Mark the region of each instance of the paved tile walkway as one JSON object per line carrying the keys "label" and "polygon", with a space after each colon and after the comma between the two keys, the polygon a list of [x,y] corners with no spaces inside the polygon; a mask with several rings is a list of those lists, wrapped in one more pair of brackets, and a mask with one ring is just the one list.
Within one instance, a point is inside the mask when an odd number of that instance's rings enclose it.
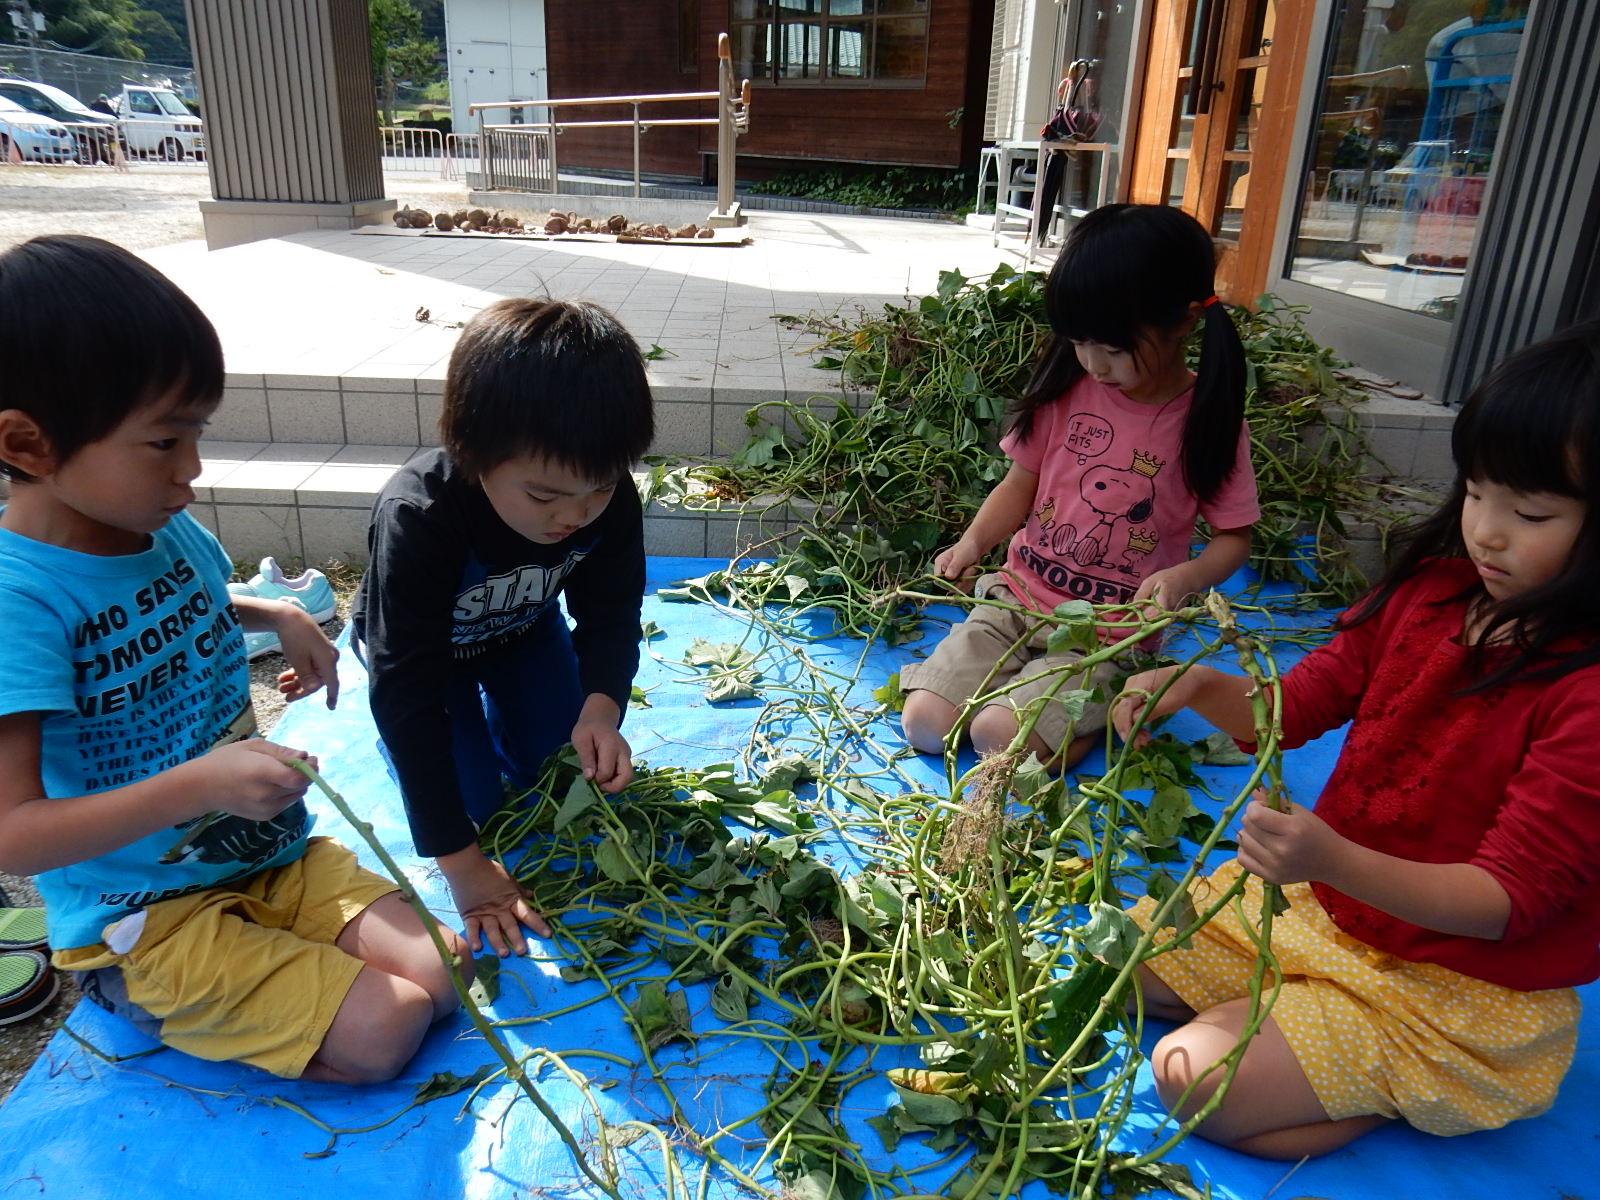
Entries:
{"label": "paved tile walkway", "polygon": [[[765,391],[813,387],[816,373],[792,352],[815,339],[782,328],[772,316],[868,308],[932,291],[943,268],[981,275],[1016,257],[992,246],[989,233],[957,224],[866,217],[756,212],[750,218],[751,244],[739,247],[560,242],[474,237],[383,237],[324,230],[207,253],[194,242],[150,251],[146,256],[192,294],[220,328],[232,374],[312,377],[441,379],[457,332],[454,326],[497,297],[540,294],[592,300],[613,309],[644,347],[660,344],[668,356],[651,364],[652,380],[667,388]],[[417,309],[426,307],[432,320],[418,322]]]}
{"label": "paved tile walkway", "polygon": [[[814,368],[819,336],[774,320],[775,315],[867,311],[932,292],[943,269],[980,277],[1015,257],[992,246],[990,234],[961,225],[867,217],[760,212],[750,216],[750,244],[734,247],[378,235],[326,230],[208,252],[198,242],[162,247],[145,255],[194,297],[219,328],[229,370],[227,395],[210,428],[194,511],[239,558],[362,559],[368,507],[389,472],[433,439],[447,362],[461,324],[496,298],[525,295],[589,299],[613,310],[645,349],[662,348],[647,365],[657,401],[657,454],[706,455],[734,449],[747,438],[746,413],[761,401],[801,398],[837,387],[837,375]],[[735,524],[695,514],[651,510],[646,537],[652,553],[725,554],[752,537]]]}

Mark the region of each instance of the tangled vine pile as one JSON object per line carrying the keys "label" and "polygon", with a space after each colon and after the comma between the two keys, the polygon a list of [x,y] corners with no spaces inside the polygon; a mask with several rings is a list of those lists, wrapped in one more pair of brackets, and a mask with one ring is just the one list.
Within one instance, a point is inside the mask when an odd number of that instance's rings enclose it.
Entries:
{"label": "tangled vine pile", "polygon": [[[483,841],[527,887],[566,955],[563,978],[599,980],[599,992],[573,1006],[610,1002],[636,1044],[627,1055],[589,1048],[542,1047],[518,1058],[476,1003],[472,1019],[502,1062],[420,1098],[514,1082],[554,1127],[588,1181],[609,1197],[637,1194],[636,1174],[619,1167],[619,1153],[657,1152],[668,1200],[704,1194],[717,1178],[772,1200],[937,1196],[974,1200],[1015,1196],[1032,1181],[1083,1200],[1160,1190],[1198,1197],[1184,1169],[1164,1157],[1203,1114],[1164,1125],[1129,1135],[1143,1018],[1133,970],[1236,896],[1224,893],[1197,914],[1187,893],[1253,788],[1277,781],[1276,716],[1262,698],[1257,713],[1260,755],[1223,795],[1212,795],[1199,767],[1251,763],[1222,737],[1190,744],[1167,737],[1110,748],[1104,776],[1060,779],[1017,751],[988,758],[949,782],[948,795],[917,788],[874,734],[884,706],[849,701],[870,679],[815,659],[784,613],[754,604],[733,584],[732,611],[751,628],[743,656],[723,655],[712,673],[760,670],[765,698],[740,765],[646,769],[620,798],[601,797],[570,755],[553,759],[542,782],[484,828]],[[1264,634],[1240,634],[1232,610],[1213,595],[1208,604],[1153,618],[1128,633],[1132,641],[1177,624],[1193,635],[1189,665],[1230,649],[1263,684],[1277,676]],[[709,1129],[682,1101],[755,1047],[762,1047],[771,1067],[749,1107]],[[658,1094],[659,1121],[607,1122],[577,1061],[586,1057],[628,1066]],[[1123,648],[1098,645],[1093,608],[1078,602],[1056,612],[1057,637],[1102,658]],[[535,1079],[551,1067],[587,1098],[582,1129],[564,1126]],[[1142,931],[1124,912],[1141,895],[1159,901],[1155,927]],[[1270,955],[1264,953],[1256,986],[1258,1020],[1271,1005]],[[935,1157],[895,1153],[905,1137],[923,1138]],[[521,1025],[555,1016],[547,1011],[500,1024]]]}
{"label": "tangled vine pile", "polygon": [[[782,318],[816,331],[829,353],[816,365],[836,372],[848,398],[829,404],[772,401],[750,410],[750,440],[728,459],[654,462],[649,495],[659,502],[694,510],[741,506],[762,523],[764,541],[752,553],[776,556],[776,566],[743,581],[767,600],[826,599],[846,627],[899,639],[918,628],[913,607],[884,611],[874,597],[925,576],[934,551],[957,540],[1007,465],[995,446],[1006,405],[1022,392],[1047,330],[1043,313],[1043,275],[1000,267],[984,280],[944,271],[935,294],[905,306],[886,304],[880,316]],[[1347,515],[1372,508],[1375,488],[1364,476],[1367,443],[1353,407],[1359,395],[1334,374],[1342,363],[1305,333],[1301,311],[1263,295],[1256,311],[1231,309],[1247,354],[1246,413],[1262,510],[1251,561],[1265,580],[1292,580],[1308,598],[1349,599],[1362,585],[1345,545]]]}

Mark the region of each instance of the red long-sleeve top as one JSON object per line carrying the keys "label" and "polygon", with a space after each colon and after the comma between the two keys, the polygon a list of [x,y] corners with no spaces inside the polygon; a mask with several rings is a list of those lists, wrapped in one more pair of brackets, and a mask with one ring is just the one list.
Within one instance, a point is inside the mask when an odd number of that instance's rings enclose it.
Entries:
{"label": "red long-sleeve top", "polygon": [[1478,581],[1469,562],[1439,559],[1401,587],[1380,613],[1309,654],[1283,678],[1284,745],[1291,749],[1351,720],[1343,751],[1316,805],[1316,813],[1334,829],[1359,844],[1405,859],[1433,863],[1471,862],[1492,874],[1510,896],[1511,914],[1505,934],[1496,941],[1431,931],[1400,920],[1318,882],[1314,893],[1338,927],[1369,945],[1407,960],[1428,962],[1521,991],[1570,986],[1600,978],[1600,666],[1578,670],[1552,681],[1525,682],[1467,695],[1457,694],[1472,682],[1461,637],[1468,602],[1453,599]]}

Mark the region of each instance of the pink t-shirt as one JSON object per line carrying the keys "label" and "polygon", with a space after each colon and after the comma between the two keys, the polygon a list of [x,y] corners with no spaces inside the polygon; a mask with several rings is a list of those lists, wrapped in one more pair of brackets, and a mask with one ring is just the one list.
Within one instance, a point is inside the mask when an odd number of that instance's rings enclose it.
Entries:
{"label": "pink t-shirt", "polygon": [[1212,501],[1202,506],[1183,484],[1181,465],[1181,439],[1193,389],[1159,406],[1132,401],[1119,390],[1084,377],[1065,395],[1036,412],[1026,443],[1009,433],[1000,445],[1015,462],[1040,476],[1035,501],[1025,525],[1011,540],[1005,567],[1028,593],[1020,598],[1042,612],[1073,598],[1100,604],[1127,602],[1146,575],[1189,559],[1198,514],[1216,529],[1254,525],[1260,515],[1246,427],[1241,427],[1236,468]]}

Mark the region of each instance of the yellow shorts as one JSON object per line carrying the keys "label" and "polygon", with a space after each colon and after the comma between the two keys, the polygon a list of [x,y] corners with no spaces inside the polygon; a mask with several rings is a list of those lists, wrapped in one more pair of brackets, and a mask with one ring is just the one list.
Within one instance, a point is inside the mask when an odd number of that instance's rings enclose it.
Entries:
{"label": "yellow shorts", "polygon": [[[982,706],[999,705],[1020,713],[1042,697],[1047,697],[1034,729],[1050,747],[1064,746],[1071,738],[1101,732],[1106,728],[1112,682],[1141,668],[1132,655],[1106,661],[1074,678],[1061,678],[1075,671],[1085,652],[1076,649],[1049,653],[1047,642],[1057,625],[1008,609],[979,604],[946,635],[925,661],[906,665],[901,671],[901,688],[927,690],[959,708],[983,692],[991,695]],[[974,590],[978,597],[1022,606],[1000,574],[981,576]],[[1103,699],[1086,703],[1076,718],[1060,700],[1066,694],[1099,689]]]}
{"label": "yellow shorts", "polygon": [[[1447,1136],[1494,1128],[1547,1111],[1572,1060],[1581,1005],[1573,989],[1522,992],[1466,976],[1437,965],[1402,960],[1372,948],[1335,927],[1308,884],[1284,887],[1291,908],[1274,919],[1272,942],[1284,983],[1271,1012],[1330,1119],[1372,1114],[1401,1119],[1426,1132]],[[1191,936],[1189,945],[1149,959],[1148,967],[1196,1012],[1246,996],[1257,954],[1231,903]],[[1243,870],[1230,860],[1195,887],[1196,908],[1228,888]],[[1243,910],[1254,925],[1260,917],[1262,881],[1249,876]],[[1130,912],[1146,928],[1156,903],[1147,897]],[[1157,944],[1172,940],[1172,929],[1158,932]]]}
{"label": "yellow shorts", "polygon": [[312,837],[302,858],[236,883],[153,904],[144,911],[144,926],[133,946],[119,954],[104,943],[56,951],[53,962],[60,968],[84,973],[85,993],[122,1012],[124,1002],[136,1011],[127,1014],[173,1048],[206,1060],[244,1062],[283,1077],[297,1078],[318,1049],[364,963],[332,944],[348,923],[381,897],[398,889],[395,883],[361,867],[350,851],[332,839]]}

